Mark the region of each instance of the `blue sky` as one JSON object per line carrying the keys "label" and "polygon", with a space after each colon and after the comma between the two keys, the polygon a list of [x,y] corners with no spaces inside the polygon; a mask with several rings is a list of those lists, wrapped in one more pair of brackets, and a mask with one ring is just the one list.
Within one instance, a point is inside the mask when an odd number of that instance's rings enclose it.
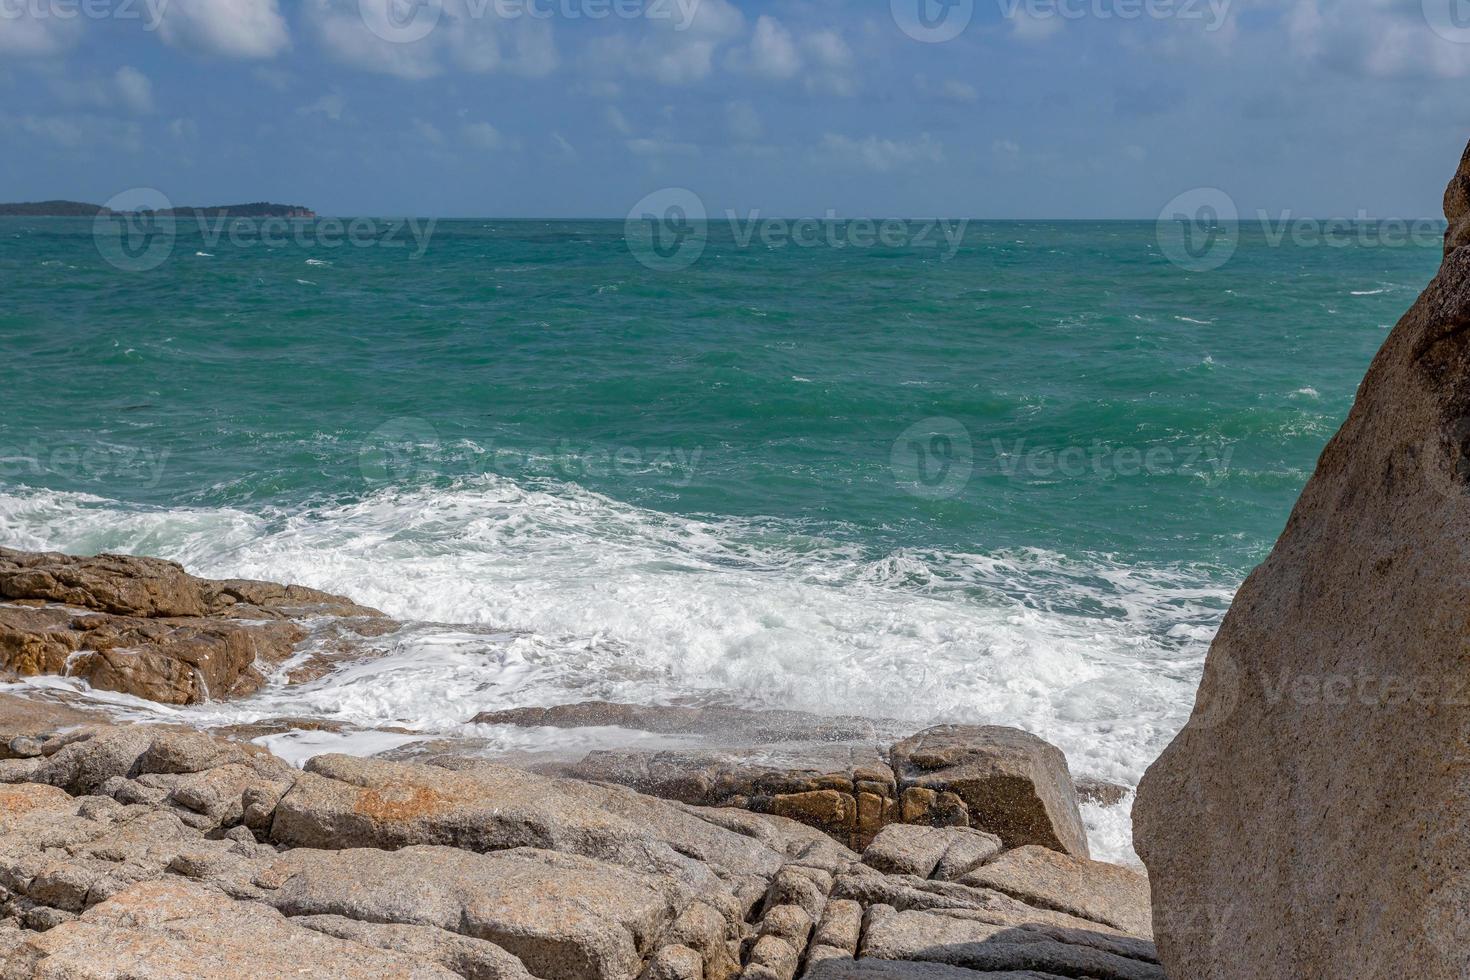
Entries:
{"label": "blue sky", "polygon": [[[133,186],[157,187],[178,204],[270,200],[310,205],[322,213],[622,218],[642,196],[668,185],[694,189],[713,210],[776,215],[1154,218],[1173,196],[1196,187],[1222,187],[1246,214],[1395,217],[1433,216],[1470,127],[1470,0],[708,0],[0,0],[0,200],[71,198],[101,202]],[[945,40],[916,39],[920,3]]]}

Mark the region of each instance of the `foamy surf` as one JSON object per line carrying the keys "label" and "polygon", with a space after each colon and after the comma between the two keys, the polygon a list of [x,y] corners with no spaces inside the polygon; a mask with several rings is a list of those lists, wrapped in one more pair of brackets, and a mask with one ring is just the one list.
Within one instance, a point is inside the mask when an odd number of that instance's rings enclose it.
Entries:
{"label": "foamy surf", "polygon": [[[175,559],[199,575],[292,581],[350,596],[407,622],[403,631],[367,642],[375,654],[309,684],[287,687],[278,679],[255,697],[237,701],[171,709],[98,691],[87,694],[142,715],[216,726],[290,715],[329,719],[368,729],[400,727],[436,737],[474,737],[514,749],[509,735],[466,724],[480,710],[602,699],[655,704],[690,695],[742,705],[897,718],[915,727],[944,721],[1022,726],[1065,749],[1074,772],[1133,784],[1187,718],[1205,649],[1230,598],[1230,585],[1189,567],[1143,568],[1040,551],[964,554],[908,550],[880,556],[782,522],[673,516],[624,504],[569,484],[486,477],[438,489],[388,490],[352,503],[255,513],[226,508],[146,509],[86,495],[37,490],[0,492],[0,538],[17,547],[74,552],[120,551]],[[1126,812],[1089,807],[1086,814],[1100,856],[1129,860]],[[314,751],[313,735],[279,739],[286,754]],[[36,682],[81,689],[76,681],[51,678]],[[369,736],[358,751],[381,751]]]}

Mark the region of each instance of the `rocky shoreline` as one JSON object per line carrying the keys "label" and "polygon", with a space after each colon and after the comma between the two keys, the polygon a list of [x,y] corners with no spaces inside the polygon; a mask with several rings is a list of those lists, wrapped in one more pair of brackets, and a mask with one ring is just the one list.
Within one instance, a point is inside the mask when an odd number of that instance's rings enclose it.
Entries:
{"label": "rocky shoreline", "polygon": [[[0,977],[339,976],[703,980],[825,978],[1162,978],[1152,944],[1147,880],[1136,871],[1091,860],[1067,761],[1055,747],[1016,729],[949,726],[903,737],[890,722],[720,708],[591,703],[482,714],[469,722],[536,728],[614,727],[688,737],[690,748],[593,752],[578,761],[509,766],[458,755],[431,741],[375,759],[319,754],[299,770],[248,740],[258,728],[208,733],[164,726],[109,724],[89,706],[0,694]],[[387,617],[336,595],[268,583],[197,579],[172,562],[121,556],[80,557],[0,550],[0,667],[13,678],[52,673],[82,678],[95,688],[178,705],[257,691],[268,673],[308,679],[332,668],[320,651],[355,657],[354,639],[397,628]],[[1118,799],[1122,788],[1089,783],[1086,793]]]}

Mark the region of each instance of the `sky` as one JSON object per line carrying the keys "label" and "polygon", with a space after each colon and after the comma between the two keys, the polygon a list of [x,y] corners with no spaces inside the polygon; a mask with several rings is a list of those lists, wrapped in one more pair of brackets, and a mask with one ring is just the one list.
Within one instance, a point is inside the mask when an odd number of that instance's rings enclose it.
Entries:
{"label": "sky", "polygon": [[1217,187],[1246,215],[1395,218],[1432,217],[1470,132],[1470,0],[313,0],[0,0],[0,200],[76,199],[100,203],[136,187],[156,188],[177,205],[270,201],[308,205],[323,214],[623,218],[644,196],[670,187],[692,189],[711,210],[774,216],[1155,219],[1177,195]]}

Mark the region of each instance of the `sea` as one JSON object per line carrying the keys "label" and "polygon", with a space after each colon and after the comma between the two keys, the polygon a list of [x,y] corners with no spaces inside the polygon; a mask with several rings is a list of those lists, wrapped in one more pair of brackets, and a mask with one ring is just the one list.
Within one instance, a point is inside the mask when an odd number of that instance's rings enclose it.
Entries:
{"label": "sea", "polygon": [[[405,621],[403,630],[368,642],[371,654],[299,688],[276,683],[248,700],[172,709],[89,689],[72,678],[36,678],[7,689],[64,688],[140,717],[205,725],[279,717],[331,718],[364,730],[355,736],[295,731],[273,739],[282,753],[373,752],[427,737],[515,751],[555,738],[602,745],[610,733],[496,729],[467,723],[479,711],[590,700],[773,707],[894,719],[911,730],[942,722],[1018,725],[1063,747],[1074,773],[1134,785],[1188,718],[1207,649],[1242,579],[1266,556],[1377,348],[1439,266],[1437,243],[1377,233],[1285,234],[1244,222],[1215,237],[1149,222],[952,222],[925,238],[913,222],[887,235],[848,225],[764,234],[716,221],[666,240],[621,221],[216,222],[190,218],[137,237],[102,220],[0,218],[0,546],[173,558],[198,575],[291,581],[344,594]],[[1131,860],[1127,806],[1086,811],[1096,853]]]}

